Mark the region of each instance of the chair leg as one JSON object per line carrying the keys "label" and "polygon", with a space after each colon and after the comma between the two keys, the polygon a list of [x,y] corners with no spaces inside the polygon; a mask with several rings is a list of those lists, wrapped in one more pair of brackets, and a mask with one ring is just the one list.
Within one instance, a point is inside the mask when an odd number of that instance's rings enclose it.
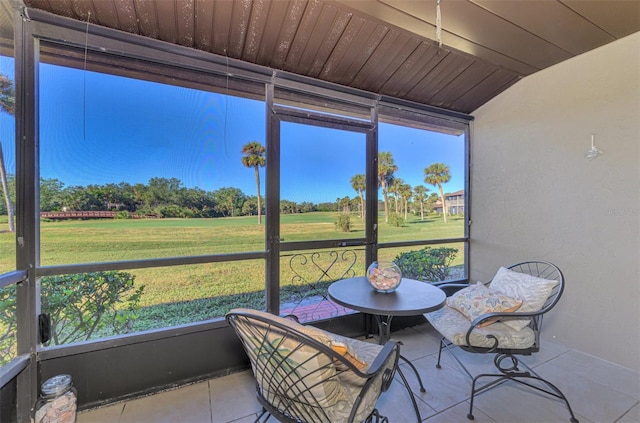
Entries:
{"label": "chair leg", "polygon": [[415,374],[420,386],[420,391],[424,393],[426,390],[424,387],[421,377],[418,371],[413,363],[402,355],[400,355],[400,359],[401,359],[406,362],[405,363],[409,365]]}
{"label": "chair leg", "polygon": [[397,372],[400,376],[406,388],[413,405],[417,418],[417,422],[420,423],[422,419],[421,418],[421,417],[415,397],[408,382],[401,369],[400,366],[397,366]]}
{"label": "chair leg", "polygon": [[[440,362],[442,350],[446,348],[450,354],[472,380],[472,384],[469,413],[467,415],[468,420],[474,420],[473,409],[474,399],[476,395],[489,389],[494,386],[507,380],[512,380],[547,394],[563,401],[566,405],[571,416],[570,423],[579,423],[566,397],[556,386],[539,376],[536,372],[523,362],[521,362],[514,356],[510,354],[496,354],[493,361],[500,374],[481,374],[473,377],[461,361],[452,350],[449,344],[444,337],[440,342],[440,347],[436,367],[441,368]],[[481,377],[492,377],[496,379],[476,389],[476,384]],[[545,389],[522,380],[527,378],[537,380],[546,385],[549,389]],[[508,358],[511,364],[505,368],[502,363]],[[522,365],[527,371],[520,371],[518,365]]]}
{"label": "chair leg", "polygon": [[[485,391],[506,380],[512,380],[561,400],[564,402],[570,414],[570,423],[580,423],[575,416],[567,398],[558,387],[541,377],[527,365],[523,362],[519,362],[515,357],[507,355],[505,357],[510,357],[513,362],[513,367],[509,370],[505,370],[498,366],[502,374],[481,374],[473,378],[469,412],[466,417],[470,420],[474,420],[473,409],[474,399],[476,395]],[[492,377],[496,379],[476,389],[476,384],[481,377]],[[548,388],[541,387],[533,384],[526,381],[526,379],[531,379],[536,380],[544,384]],[[520,364],[528,370],[524,372],[518,370],[518,364]],[[493,361],[499,363],[501,360]]]}
{"label": "chair leg", "polygon": [[467,374],[470,379],[473,379],[473,375],[469,372],[467,368],[453,351],[453,349],[457,347],[451,343],[447,342],[446,338],[442,338],[440,342],[440,346],[436,368],[441,369],[441,365],[440,363],[442,351],[445,348],[451,356],[459,365],[462,370]]}
{"label": "chair leg", "polygon": [[[474,398],[478,394],[488,389],[510,377],[504,375],[498,374],[480,374],[473,378],[472,383],[470,403],[469,413],[467,415],[468,420],[474,420],[473,411]],[[484,385],[477,389],[476,388],[476,382],[482,377],[493,377],[497,379]]]}
{"label": "chair leg", "polygon": [[263,416],[267,415],[265,421],[265,423],[269,419],[270,415],[265,408],[262,408],[262,411],[258,416],[254,423],[260,423],[262,420]]}
{"label": "chair leg", "polygon": [[388,417],[380,415],[379,411],[375,408],[372,413],[369,415],[365,421],[365,423],[389,423],[389,421]]}
{"label": "chair leg", "polygon": [[440,365],[441,359],[442,351],[444,347],[445,338],[441,338],[439,348],[438,358],[436,366],[436,368],[440,369],[441,367],[441,363]]}
{"label": "chair leg", "polygon": [[568,409],[571,416],[570,421],[572,423],[580,423],[575,416],[566,396],[562,392],[562,391],[553,384],[547,380],[543,379],[536,375],[537,376],[530,376],[530,378],[537,380],[543,383],[548,386],[550,390],[543,389],[529,384],[527,384],[522,381],[516,380],[519,382],[526,384],[526,385],[560,399],[564,402]]}
{"label": "chair leg", "polygon": [[570,413],[571,417],[571,423],[579,423],[575,416],[571,407],[566,397],[560,389],[550,382],[543,378],[525,363],[523,361],[518,363],[528,370],[526,377],[537,380],[545,384],[550,390],[544,389],[517,379],[515,379],[516,381],[538,390],[542,392],[552,396],[563,401],[566,405]]}

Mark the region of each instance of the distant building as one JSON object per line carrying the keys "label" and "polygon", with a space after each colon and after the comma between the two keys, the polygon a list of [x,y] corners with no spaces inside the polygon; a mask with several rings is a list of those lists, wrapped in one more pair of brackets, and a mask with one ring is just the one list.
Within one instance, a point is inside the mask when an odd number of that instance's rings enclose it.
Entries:
{"label": "distant building", "polygon": [[[465,196],[464,190],[460,190],[452,193],[445,194],[445,200],[449,215],[464,214]],[[434,205],[433,209],[438,215],[442,214],[443,208],[441,201],[437,200]]]}

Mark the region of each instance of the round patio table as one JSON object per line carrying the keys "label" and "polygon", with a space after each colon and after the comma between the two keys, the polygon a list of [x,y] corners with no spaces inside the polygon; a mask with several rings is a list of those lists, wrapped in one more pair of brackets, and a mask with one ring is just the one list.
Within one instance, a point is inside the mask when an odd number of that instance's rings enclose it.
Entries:
{"label": "round patio table", "polygon": [[369,283],[366,277],[356,277],[337,281],[330,285],[328,289],[329,296],[335,303],[354,310],[374,315],[379,326],[379,343],[383,344],[390,339],[390,326],[393,316],[413,316],[431,312],[439,309],[444,306],[446,298],[445,294],[441,289],[426,282],[403,278],[400,285],[393,293],[381,293],[374,290]]}

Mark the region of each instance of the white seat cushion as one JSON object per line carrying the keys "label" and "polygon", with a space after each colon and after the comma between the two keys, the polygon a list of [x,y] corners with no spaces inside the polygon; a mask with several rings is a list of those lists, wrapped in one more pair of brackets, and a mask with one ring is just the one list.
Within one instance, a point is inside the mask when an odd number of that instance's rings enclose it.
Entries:
{"label": "white seat cushion", "polygon": [[[501,322],[497,322],[488,326],[476,329],[472,332],[470,340],[472,346],[479,347],[493,347],[494,340],[486,337],[490,334],[496,336],[499,348],[525,349],[533,346],[535,339],[535,334],[528,326],[520,330],[513,329]],[[434,328],[441,334],[455,345],[466,345],[466,335],[471,323],[466,317],[456,310],[447,306],[445,306],[439,310],[424,315]]]}

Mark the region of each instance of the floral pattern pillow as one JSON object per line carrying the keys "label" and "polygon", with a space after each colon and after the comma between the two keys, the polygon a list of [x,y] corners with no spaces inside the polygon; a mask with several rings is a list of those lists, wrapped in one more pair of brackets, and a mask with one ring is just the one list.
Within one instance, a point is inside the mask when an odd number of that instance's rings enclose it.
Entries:
{"label": "floral pattern pillow", "polygon": [[[470,286],[459,291],[447,299],[447,305],[463,314],[468,320],[473,321],[478,317],[485,314],[495,312],[513,312],[519,309],[523,301],[508,296],[498,291],[490,289],[480,282]],[[493,323],[500,319],[496,318],[482,322],[478,327],[483,327]]]}
{"label": "floral pattern pillow", "polygon": [[[540,310],[551,294],[554,288],[559,282],[556,280],[549,280],[524,273],[517,272],[501,267],[491,281],[490,287],[507,295],[522,300],[523,303],[518,312],[534,312]],[[504,323],[516,330],[520,330],[530,324],[530,318],[516,319],[505,320]]]}

